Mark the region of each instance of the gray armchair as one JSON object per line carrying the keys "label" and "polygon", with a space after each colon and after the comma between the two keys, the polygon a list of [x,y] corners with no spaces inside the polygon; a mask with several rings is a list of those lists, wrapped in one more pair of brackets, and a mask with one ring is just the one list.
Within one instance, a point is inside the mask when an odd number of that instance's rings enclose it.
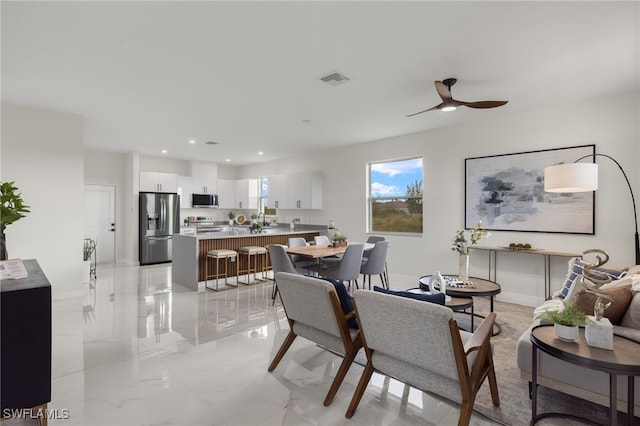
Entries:
{"label": "gray armchair", "polygon": [[352,418],[374,371],[396,379],[416,388],[445,397],[462,405],[457,425],[468,425],[477,393],[485,379],[488,379],[493,404],[499,406],[499,398],[493,363],[490,341],[495,315],[491,312],[473,334],[459,330],[451,309],[440,305],[363,290],[356,290],[354,297],[358,321],[367,358],[367,362],[346,414],[346,418]]}
{"label": "gray armchair", "polygon": [[344,357],[324,401],[325,407],[331,404],[358,351],[362,346],[362,341],[358,330],[348,329],[347,320],[355,315],[354,310],[345,315],[340,304],[334,285],[324,280],[282,272],[275,274],[283,306],[291,329],[267,370],[271,373],[280,362],[295,339],[300,336],[314,342],[320,346]]}

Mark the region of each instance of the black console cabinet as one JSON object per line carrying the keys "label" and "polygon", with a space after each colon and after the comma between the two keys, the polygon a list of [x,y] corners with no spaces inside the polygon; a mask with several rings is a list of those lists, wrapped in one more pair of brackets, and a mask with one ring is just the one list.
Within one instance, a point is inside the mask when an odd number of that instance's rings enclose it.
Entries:
{"label": "black console cabinet", "polygon": [[35,259],[23,261],[29,277],[21,279],[0,281],[1,294],[0,327],[0,380],[1,386],[0,400],[1,410],[32,408],[42,406],[51,401],[51,343],[52,339],[51,318],[51,285]]}

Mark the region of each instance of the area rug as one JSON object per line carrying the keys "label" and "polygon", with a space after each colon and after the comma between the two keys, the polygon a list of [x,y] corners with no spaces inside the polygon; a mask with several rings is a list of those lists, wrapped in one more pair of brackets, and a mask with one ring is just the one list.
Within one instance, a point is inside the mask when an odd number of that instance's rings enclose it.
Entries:
{"label": "area rug", "polygon": [[[528,393],[528,381],[522,378],[516,363],[516,352],[517,342],[520,336],[531,324],[533,308],[509,303],[495,302],[494,310],[497,315],[496,321],[500,324],[502,329],[501,333],[492,338],[494,353],[494,360],[501,403],[500,408],[492,405],[489,388],[486,382],[478,393],[474,410],[495,421],[507,425],[528,425],[531,418],[531,404]],[[608,408],[539,385],[538,396],[538,413],[553,412],[567,413],[581,416],[602,424],[609,424]],[[535,424],[540,425],[564,425],[583,424],[560,419],[544,419]],[[475,298],[475,312],[485,312],[489,309],[482,298]],[[458,314],[455,319],[464,327],[469,318]],[[624,413],[619,413],[618,424],[625,424]],[[640,424],[640,419],[636,417],[633,424]]]}

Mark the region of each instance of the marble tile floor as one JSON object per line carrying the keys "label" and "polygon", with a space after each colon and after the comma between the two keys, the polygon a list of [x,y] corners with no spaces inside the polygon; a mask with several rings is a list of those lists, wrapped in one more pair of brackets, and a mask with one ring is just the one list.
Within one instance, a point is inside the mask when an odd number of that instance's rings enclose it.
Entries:
{"label": "marble tile floor", "polygon": [[[96,283],[85,285],[85,297],[53,301],[53,318],[52,401],[49,406],[65,418],[51,419],[50,425],[431,425],[456,425],[459,411],[457,404],[436,398],[375,373],[353,419],[347,420],[344,415],[362,370],[358,364],[352,366],[332,405],[324,408],[322,402],[339,365],[339,358],[299,337],[276,370],[268,374],[267,366],[286,335],[288,327],[281,305],[271,302],[272,281],[221,292],[203,290],[194,292],[171,282],[171,265],[162,265],[139,267],[98,266]],[[471,425],[498,425],[474,412]],[[411,288],[415,283],[392,278],[392,289]],[[11,420],[2,425],[27,424],[23,421]]]}

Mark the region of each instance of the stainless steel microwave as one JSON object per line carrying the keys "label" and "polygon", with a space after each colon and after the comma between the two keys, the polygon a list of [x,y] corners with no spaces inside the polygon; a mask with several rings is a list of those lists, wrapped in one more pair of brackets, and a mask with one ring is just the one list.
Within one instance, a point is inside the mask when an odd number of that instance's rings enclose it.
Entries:
{"label": "stainless steel microwave", "polygon": [[209,208],[218,208],[218,198],[217,194],[195,194],[195,192],[192,196],[192,207],[197,208],[202,208],[200,207]]}

